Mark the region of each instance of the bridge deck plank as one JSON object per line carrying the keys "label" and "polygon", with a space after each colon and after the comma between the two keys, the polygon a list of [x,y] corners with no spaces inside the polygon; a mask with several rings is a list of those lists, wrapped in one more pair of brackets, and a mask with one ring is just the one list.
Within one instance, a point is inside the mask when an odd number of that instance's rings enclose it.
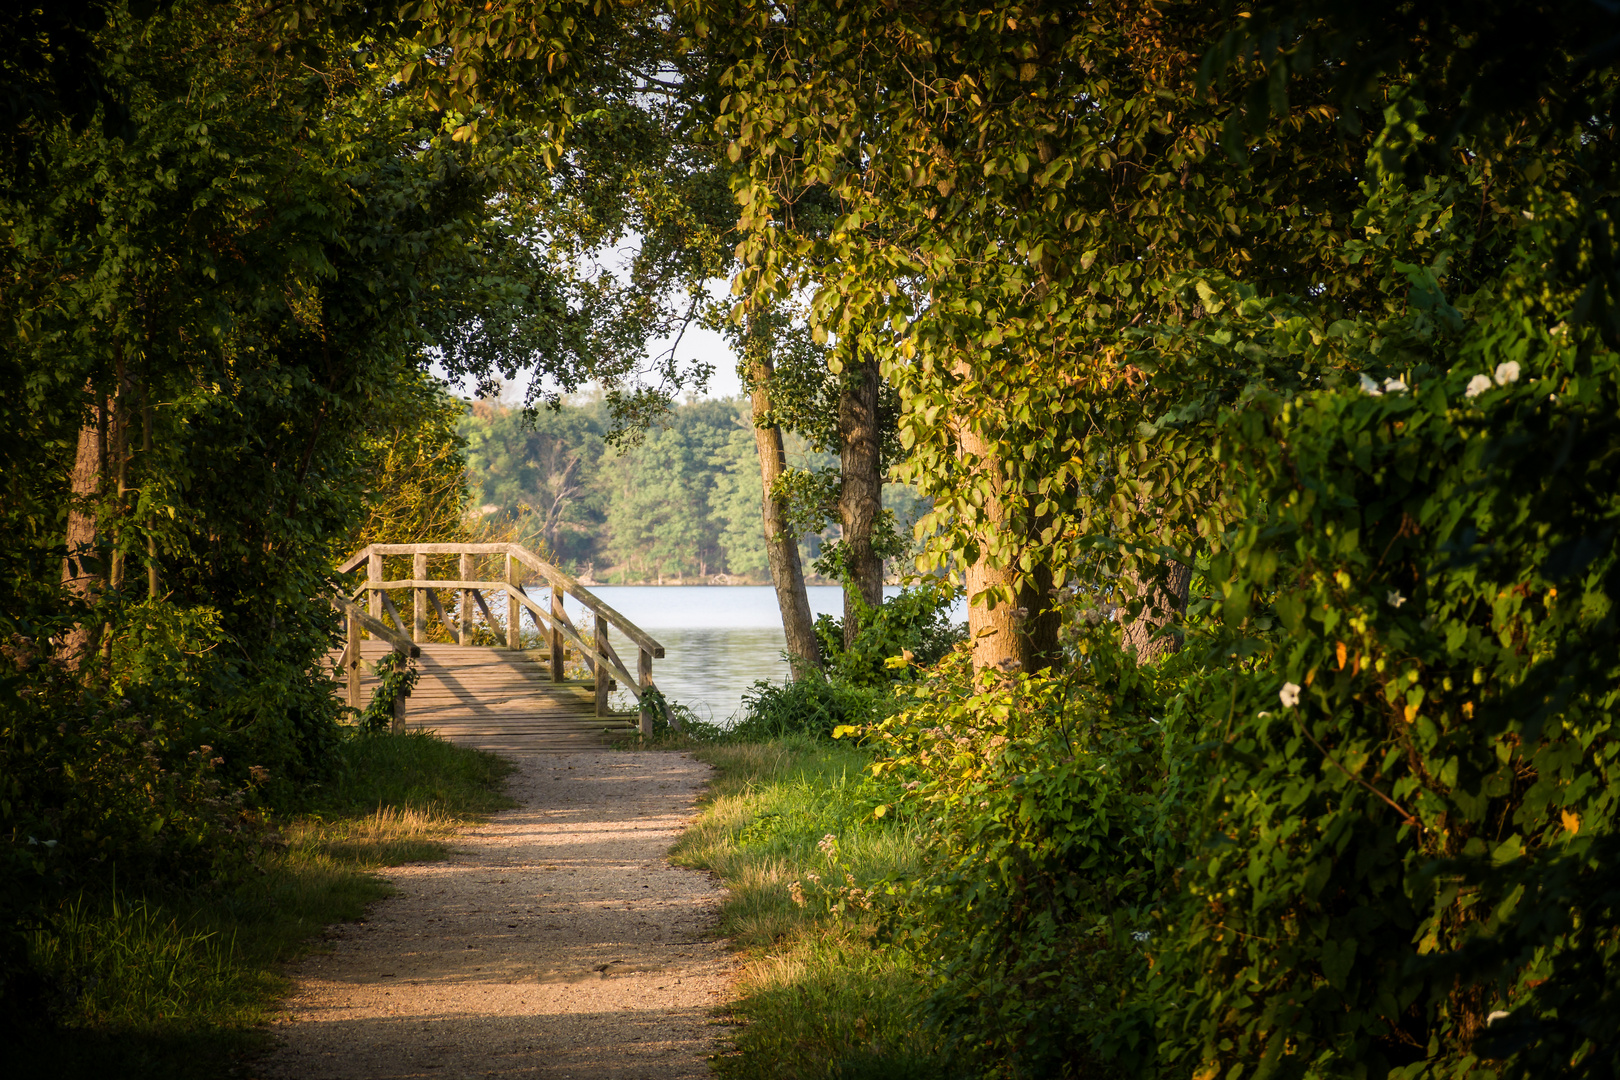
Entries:
{"label": "bridge deck plank", "polygon": [[[634,734],[633,716],[595,717],[592,682],[579,680],[551,683],[543,652],[517,653],[497,648],[425,643],[418,664],[421,676],[405,710],[408,730],[433,730],[458,745],[505,753],[577,752],[607,746],[613,737]],[[384,641],[362,641],[362,701],[367,701],[378,683],[371,667],[391,648]]]}

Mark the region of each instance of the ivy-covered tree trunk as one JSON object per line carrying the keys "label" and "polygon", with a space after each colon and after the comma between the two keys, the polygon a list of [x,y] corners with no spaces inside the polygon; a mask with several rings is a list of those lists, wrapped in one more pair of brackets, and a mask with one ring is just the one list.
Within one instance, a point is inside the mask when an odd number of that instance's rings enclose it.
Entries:
{"label": "ivy-covered tree trunk", "polygon": [[781,428],[770,421],[769,385],[771,368],[768,358],[760,357],[753,361],[751,397],[763,487],[762,509],[764,538],[768,562],[782,615],[788,653],[792,659],[793,677],[798,678],[811,668],[820,668],[820,657],[798,549],[798,539],[788,521],[787,509],[775,491],[775,483],[787,467]]}
{"label": "ivy-covered tree trunk", "polygon": [[1002,467],[998,451],[967,423],[958,431],[958,442],[963,458],[974,462],[991,477],[991,494],[984,502],[978,533],[978,555],[966,569],[966,589],[969,600],[968,622],[975,672],[993,669],[1004,673],[1033,672],[1058,666],[1062,655],[1058,640],[1061,618],[1053,605],[1051,571],[1039,563],[1031,578],[1020,583],[1015,552],[1038,533],[1021,509],[1012,509],[1001,485]]}
{"label": "ivy-covered tree trunk", "polygon": [[[95,398],[90,420],[80,428],[75,459],[69,478],[69,502],[62,577],[63,589],[75,598],[89,602],[94,600],[105,584],[106,563],[98,546],[98,517],[105,466],[107,430],[106,401],[87,383],[86,393]],[[76,670],[94,651],[98,643],[98,628],[92,620],[75,625],[60,641],[57,658],[69,669]]]}
{"label": "ivy-covered tree trunk", "polygon": [[1137,616],[1127,621],[1123,628],[1123,640],[1126,649],[1135,653],[1138,664],[1153,664],[1181,650],[1181,638],[1177,635],[1165,632],[1165,628],[1178,619],[1186,610],[1192,573],[1191,567],[1175,562],[1169,567],[1160,581],[1147,580],[1144,576],[1134,575],[1139,592],[1143,593],[1143,607]]}
{"label": "ivy-covered tree trunk", "polygon": [[882,558],[874,551],[873,530],[882,509],[881,441],[878,412],[879,408],[880,375],[874,355],[857,356],[847,367],[840,391],[838,423],[840,438],[841,477],[838,507],[846,564],[844,631],[846,647],[852,646],[860,627],[856,598],[871,608],[882,603]]}

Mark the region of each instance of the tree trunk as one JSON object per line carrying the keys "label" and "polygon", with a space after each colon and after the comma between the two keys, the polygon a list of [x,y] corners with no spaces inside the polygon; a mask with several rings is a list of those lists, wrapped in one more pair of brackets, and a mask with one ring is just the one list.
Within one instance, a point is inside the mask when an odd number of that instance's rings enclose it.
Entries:
{"label": "tree trunk", "polygon": [[[91,421],[80,428],[75,460],[70,476],[70,497],[62,579],[64,590],[78,599],[94,603],[105,585],[106,561],[98,547],[98,517],[105,473],[107,420],[105,398],[97,395],[93,385],[87,384],[86,392],[96,397]],[[77,625],[61,638],[57,657],[69,670],[78,670],[97,647],[100,629],[92,620]]]}
{"label": "tree trunk", "polygon": [[1181,642],[1177,635],[1162,632],[1166,626],[1178,620],[1186,611],[1192,570],[1183,563],[1171,563],[1163,582],[1144,584],[1141,576],[1130,574],[1140,594],[1145,593],[1143,611],[1123,626],[1123,642],[1126,649],[1135,652],[1138,665],[1154,664],[1180,650]]}
{"label": "tree trunk", "polygon": [[882,508],[881,444],[878,415],[880,376],[874,357],[855,358],[847,367],[839,398],[838,428],[840,437],[841,485],[838,507],[849,577],[845,582],[844,633],[846,647],[851,647],[860,628],[856,598],[873,609],[882,603],[882,561],[873,550],[872,531]]}
{"label": "tree trunk", "polygon": [[755,434],[764,492],[762,505],[764,537],[768,560],[782,615],[788,652],[795,680],[811,669],[820,669],[821,662],[798,549],[798,538],[788,524],[785,508],[773,493],[775,482],[787,467],[781,429],[773,424],[760,425],[760,421],[770,416],[769,385],[771,366],[767,358],[753,360],[751,375],[753,415],[756,419]]}
{"label": "tree trunk", "polygon": [[[978,433],[965,425],[958,431],[958,444],[964,456],[976,460],[975,468],[992,476],[992,496],[985,501],[979,558],[967,568],[966,581],[969,603],[968,622],[975,672],[994,670],[1009,675],[1020,672],[1034,673],[1061,665],[1062,654],[1058,639],[1061,618],[1055,609],[1050,570],[1039,565],[1026,583],[1015,588],[1016,560],[1002,560],[1006,565],[994,565],[989,554],[996,540],[1011,531],[1015,544],[1039,534],[1037,523],[1011,515],[1002,494],[1001,463]],[[989,590],[1012,591],[1014,603],[999,602],[992,610],[984,594]]]}
{"label": "tree trunk", "polygon": [[[153,447],[153,414],[150,404],[149,376],[142,381],[141,392],[142,438],[143,469],[146,477],[150,478],[153,467],[151,458]],[[148,599],[156,600],[160,591],[160,576],[155,538],[149,530],[146,540]]]}
{"label": "tree trunk", "polygon": [[127,558],[127,538],[124,534],[124,519],[128,513],[129,481],[129,425],[133,391],[121,350],[116,363],[117,387],[111,406],[109,425],[108,465],[115,498],[110,516],[112,520],[110,584],[114,590],[120,589],[124,582]]}

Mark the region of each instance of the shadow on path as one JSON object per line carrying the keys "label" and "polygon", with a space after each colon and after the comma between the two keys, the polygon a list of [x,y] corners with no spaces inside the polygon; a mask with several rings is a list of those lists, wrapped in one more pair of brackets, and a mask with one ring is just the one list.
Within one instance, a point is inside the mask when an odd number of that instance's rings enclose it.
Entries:
{"label": "shadow on path", "polygon": [[282,1045],[258,1070],[268,1080],[386,1080],[413,1077],[539,1077],[578,1080],[707,1077],[715,1032],[709,1013],[723,996],[731,964],[723,944],[708,939],[722,891],[705,873],[669,867],[663,857],[683,828],[710,770],[676,753],[602,753],[521,756],[509,790],[522,805],[460,835],[447,862],[401,867],[386,874],[399,891],[373,908],[365,922],[333,928],[331,953],[310,957],[293,972],[300,986],[277,1030]]}

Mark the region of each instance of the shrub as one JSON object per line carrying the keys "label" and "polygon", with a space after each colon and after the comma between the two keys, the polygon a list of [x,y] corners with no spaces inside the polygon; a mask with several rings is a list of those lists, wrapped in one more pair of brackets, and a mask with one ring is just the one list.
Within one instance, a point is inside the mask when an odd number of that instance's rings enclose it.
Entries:
{"label": "shrub", "polygon": [[[1477,1076],[1487,1058],[1498,1076],[1613,1075],[1620,1061],[1612,1014],[1620,983],[1620,902],[1613,867],[1620,760],[1616,723],[1620,657],[1613,602],[1619,594],[1620,363],[1529,322],[1518,353],[1506,358],[1489,323],[1461,346],[1453,375],[1413,376],[1411,393],[1325,392],[1230,419],[1222,448],[1254,513],[1209,564],[1230,639],[1266,654],[1260,669],[1223,687],[1211,716],[1231,719],[1208,733],[1200,840],[1153,973],[1168,1069],[1214,1075],[1241,1064],[1275,1076]],[[1274,619],[1283,632],[1273,647],[1261,627]]]}
{"label": "shrub", "polygon": [[927,871],[900,886],[901,903],[886,929],[930,974],[933,987],[923,1017],[944,1036],[955,1066],[968,1075],[1054,1077],[1103,1074],[1111,1061],[1131,1076],[1152,1054],[1151,1017],[1144,1021],[1130,991],[1148,973],[1148,940],[1184,855],[1188,712],[1166,715],[1166,698],[1202,676],[1188,658],[1165,670],[1140,669],[1103,631],[1084,642],[1085,658],[1065,673],[972,682],[965,654],[948,659],[936,676],[915,688],[913,703],[870,733],[884,754],[875,771],[907,778],[904,811],[931,821]]}
{"label": "shrub", "polygon": [[[27,942],[58,919],[68,897],[104,896],[114,877],[123,887],[151,894],[237,882],[262,851],[260,807],[272,796],[289,797],[329,769],[342,735],[328,677],[316,668],[271,652],[250,668],[214,610],[148,602],[121,604],[113,597],[107,652],[73,674],[51,661],[46,634],[0,657],[0,1006],[21,1008],[40,982]],[[324,641],[324,626],[312,619],[304,630]]]}
{"label": "shrub", "polygon": [[373,667],[379,678],[379,683],[366,707],[360,714],[358,721],[359,730],[366,733],[377,733],[391,730],[398,698],[409,696],[420,677],[420,672],[413,662],[402,653],[392,651],[383,655]]}
{"label": "shrub", "polygon": [[825,614],[816,619],[815,632],[831,677],[837,681],[866,686],[884,685],[905,669],[890,666],[887,661],[910,653],[909,661],[924,667],[935,664],[966,636],[965,628],[950,623],[950,609],[961,592],[938,579],[931,579],[924,585],[903,590],[896,596],[887,598],[875,609],[855,600],[859,629],[854,640],[846,649],[843,620]]}
{"label": "shrub", "polygon": [[813,671],[782,686],[759,680],[743,695],[743,717],[730,731],[730,737],[740,741],[759,741],[794,734],[801,734],[820,739],[830,739],[837,727],[866,725],[877,721],[889,709],[890,695],[887,689],[852,685]]}
{"label": "shrub", "polygon": [[972,681],[960,656],[915,688],[912,704],[871,731],[887,754],[875,768],[907,776],[936,837],[926,870],[903,887],[905,906],[890,928],[937,980],[927,1013],[966,1070],[988,1076],[1612,1076],[1620,1064],[1612,1017],[1620,991],[1620,834],[1614,818],[1620,787],[1620,643],[1612,600],[1620,591],[1620,490],[1607,480],[1620,464],[1620,364],[1546,342],[1544,354],[1470,398],[1476,372],[1426,373],[1414,392],[1365,395],[1351,388],[1257,406],[1228,418],[1222,453],[1237,482],[1238,525],[1203,569],[1214,619],[1191,619],[1184,651],[1146,671],[1121,654],[1108,625],[1082,629],[1073,667],[1060,675]]}

